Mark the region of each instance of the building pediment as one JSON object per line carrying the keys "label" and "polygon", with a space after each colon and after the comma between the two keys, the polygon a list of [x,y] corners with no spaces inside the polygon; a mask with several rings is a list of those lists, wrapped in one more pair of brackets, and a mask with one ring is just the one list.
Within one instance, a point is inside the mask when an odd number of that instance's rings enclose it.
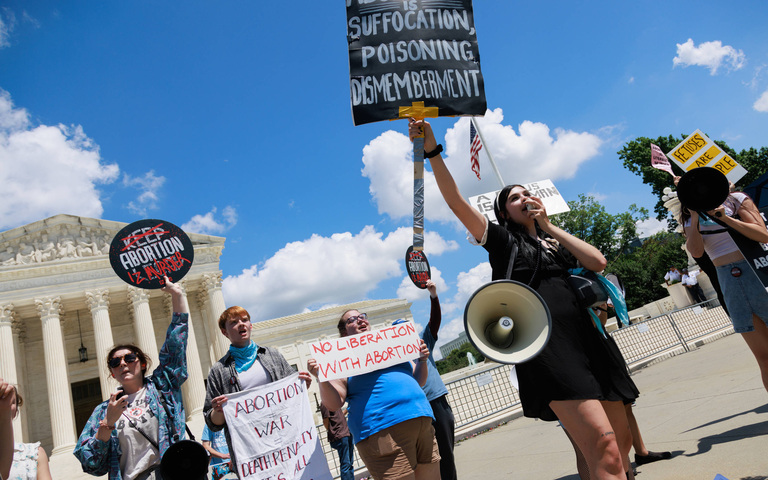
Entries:
{"label": "building pediment", "polygon": [[[0,233],[0,270],[35,265],[39,266],[51,262],[60,263],[81,261],[88,258],[103,256],[108,256],[110,245],[114,236],[128,223],[63,214],[52,217],[6,231]],[[223,248],[225,238],[192,233],[188,235],[194,246],[208,245]]]}

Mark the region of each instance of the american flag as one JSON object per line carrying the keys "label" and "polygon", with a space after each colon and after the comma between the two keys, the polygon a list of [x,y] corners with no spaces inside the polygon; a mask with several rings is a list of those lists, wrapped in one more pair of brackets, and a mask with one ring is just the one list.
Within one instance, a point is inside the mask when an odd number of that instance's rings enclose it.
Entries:
{"label": "american flag", "polygon": [[471,169],[476,175],[479,181],[481,179],[480,175],[479,162],[479,153],[482,148],[482,143],[480,137],[477,133],[475,128],[474,121],[470,118],[470,155]]}

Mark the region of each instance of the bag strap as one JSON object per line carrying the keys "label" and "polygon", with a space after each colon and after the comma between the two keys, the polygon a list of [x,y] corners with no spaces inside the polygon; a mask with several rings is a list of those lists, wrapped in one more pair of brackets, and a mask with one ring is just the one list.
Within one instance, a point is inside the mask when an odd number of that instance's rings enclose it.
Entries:
{"label": "bag strap", "polygon": [[517,243],[513,241],[511,234],[510,235],[508,245],[510,245],[510,256],[506,273],[505,279],[510,280],[512,272],[518,251],[518,247]]}
{"label": "bag strap", "polygon": [[[162,406],[165,411],[167,418],[172,418],[169,410],[166,404],[163,399],[163,397],[158,391],[159,402]],[[191,441],[196,441],[194,436],[190,430],[187,423],[185,421],[185,429]],[[178,433],[172,436],[173,439],[175,437],[178,442],[180,439]],[[172,444],[176,442],[171,442]]]}
{"label": "bag strap", "polygon": [[153,441],[125,412],[122,412],[122,416],[126,418],[131,426],[141,434],[152,446],[159,451],[159,447],[157,442]]}
{"label": "bag strap", "polygon": [[[518,251],[518,247],[517,242],[515,242],[512,235],[510,233],[508,243],[508,248],[510,251],[510,256],[506,273],[505,279],[510,280]],[[541,242],[538,238],[536,239],[537,245],[537,257],[536,264],[530,279],[526,284],[530,286],[539,271],[541,260]]]}

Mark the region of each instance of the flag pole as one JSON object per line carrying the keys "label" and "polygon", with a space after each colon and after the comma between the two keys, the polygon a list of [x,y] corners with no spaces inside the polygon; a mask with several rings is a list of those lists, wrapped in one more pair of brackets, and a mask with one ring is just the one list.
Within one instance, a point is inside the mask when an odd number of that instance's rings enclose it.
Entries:
{"label": "flag pole", "polygon": [[474,126],[476,130],[485,149],[487,155],[494,172],[496,175],[502,189],[506,186],[500,173],[494,161],[491,153],[480,129],[478,124],[474,121],[474,117],[470,117],[470,120]]}

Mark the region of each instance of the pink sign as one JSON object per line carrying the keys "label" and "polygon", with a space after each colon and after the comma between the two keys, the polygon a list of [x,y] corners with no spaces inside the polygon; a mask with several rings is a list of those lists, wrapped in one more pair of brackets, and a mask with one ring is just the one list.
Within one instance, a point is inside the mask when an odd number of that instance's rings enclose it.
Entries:
{"label": "pink sign", "polygon": [[667,172],[674,176],[675,175],[673,171],[670,163],[667,157],[657,145],[651,144],[652,159],[651,163],[653,167]]}

